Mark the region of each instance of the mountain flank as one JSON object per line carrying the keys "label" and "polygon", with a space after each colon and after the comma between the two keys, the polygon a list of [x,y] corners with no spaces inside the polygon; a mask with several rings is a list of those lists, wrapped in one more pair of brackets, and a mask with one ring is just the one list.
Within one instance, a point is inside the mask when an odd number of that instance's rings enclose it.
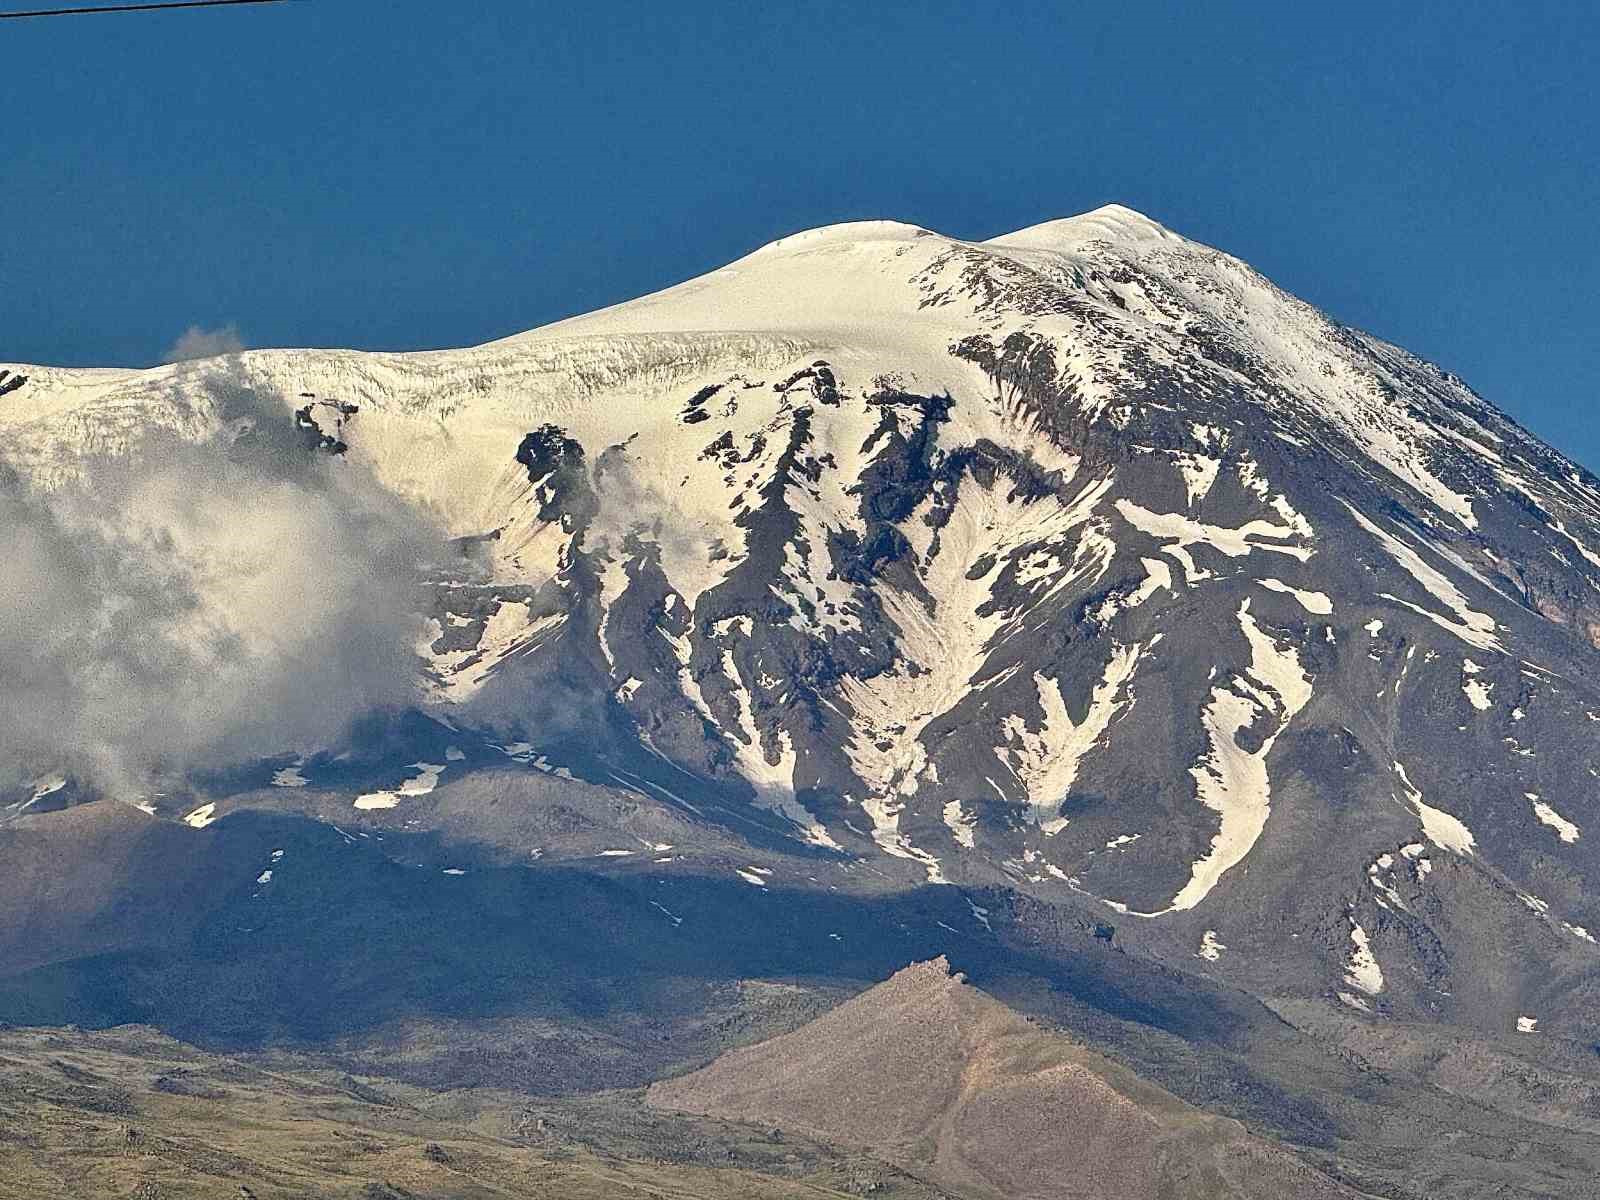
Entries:
{"label": "mountain flank", "polygon": [[1214,1200],[1295,1196],[1307,1200],[1346,1200],[1353,1195],[1283,1151],[1250,1135],[1238,1122],[1209,1115],[1080,1044],[1030,1021],[966,982],[943,958],[913,965],[792,1033],[730,1052],[702,1070],[651,1086],[647,1100],[658,1108],[766,1124],[858,1147],[886,1159],[929,1171],[932,1178],[967,1195],[1052,1200]]}

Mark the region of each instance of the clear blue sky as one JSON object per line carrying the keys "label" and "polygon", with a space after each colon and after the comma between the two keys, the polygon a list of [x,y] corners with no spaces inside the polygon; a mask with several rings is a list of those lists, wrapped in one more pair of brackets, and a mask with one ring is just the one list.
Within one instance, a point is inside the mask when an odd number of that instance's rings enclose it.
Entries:
{"label": "clear blue sky", "polygon": [[881,215],[978,238],[1118,200],[1235,254],[1335,315],[1436,359],[1568,452],[1600,469],[1594,366],[1600,330],[1600,19],[1592,3],[1265,3],[737,3],[541,4],[494,0],[308,0],[274,7],[0,23],[0,358],[76,364],[150,364],[190,325],[237,324],[247,344],[412,348],[471,344],[651,290],[704,271],[795,228]]}

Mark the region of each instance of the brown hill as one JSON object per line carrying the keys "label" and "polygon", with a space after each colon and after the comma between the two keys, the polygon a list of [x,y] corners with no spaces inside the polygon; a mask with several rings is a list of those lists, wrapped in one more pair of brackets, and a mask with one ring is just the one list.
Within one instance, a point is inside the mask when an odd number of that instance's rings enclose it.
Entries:
{"label": "brown hill", "polygon": [[1250,1136],[1238,1122],[1209,1115],[1057,1033],[1042,1029],[952,974],[942,958],[913,966],[790,1034],[728,1053],[700,1071],[652,1086],[647,1100],[659,1108],[768,1124],[852,1145],[894,1162],[924,1170],[933,1181],[969,1195],[1024,1200],[1255,1200],[1348,1200],[1350,1193],[1269,1143]]}

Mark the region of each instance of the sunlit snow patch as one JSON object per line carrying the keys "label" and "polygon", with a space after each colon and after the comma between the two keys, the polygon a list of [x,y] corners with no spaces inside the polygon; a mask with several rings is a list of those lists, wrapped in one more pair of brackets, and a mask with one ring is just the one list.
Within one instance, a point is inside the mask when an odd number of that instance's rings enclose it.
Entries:
{"label": "sunlit snow patch", "polygon": [[[1384,877],[1392,871],[1396,863],[1394,855],[1387,852],[1378,856],[1367,868],[1368,879],[1380,894],[1376,899],[1381,906],[1388,907],[1392,906],[1401,910],[1410,911],[1408,906],[1391,881]],[[1419,852],[1422,848],[1421,844],[1414,844]]]}
{"label": "sunlit snow patch", "polygon": [[1498,635],[1498,626],[1491,615],[1472,609],[1464,594],[1446,576],[1423,560],[1417,552],[1394,535],[1374,523],[1347,502],[1341,501],[1360,526],[1378,540],[1385,552],[1434,598],[1455,613],[1455,620],[1385,592],[1384,597],[1417,613],[1474,647],[1483,650],[1504,651]]}
{"label": "sunlit snow patch", "polygon": [[1384,990],[1385,982],[1381,968],[1371,949],[1370,940],[1364,928],[1352,918],[1350,933],[1352,948],[1344,976],[1345,983],[1362,991],[1371,996],[1376,996]]}
{"label": "sunlit snow patch", "polygon": [[215,803],[207,803],[193,810],[183,818],[184,823],[196,829],[204,828],[215,821]]}
{"label": "sunlit snow patch", "polygon": [[544,754],[537,754],[530,760],[518,760],[528,762],[534,769],[546,774],[569,781],[577,782],[576,778],[566,766],[558,765],[549,760]]}
{"label": "sunlit snow patch", "polygon": [[1183,566],[1189,584],[1212,578],[1212,573],[1197,566],[1188,548],[1195,545],[1206,545],[1231,558],[1245,557],[1255,550],[1269,551],[1290,556],[1302,562],[1308,561],[1315,551],[1311,548],[1262,539],[1289,539],[1298,536],[1299,530],[1292,525],[1277,525],[1259,518],[1237,528],[1208,525],[1181,514],[1155,513],[1127,499],[1118,499],[1115,506],[1124,519],[1135,528],[1162,541],[1161,550]]}
{"label": "sunlit snow patch", "polygon": [[1531,1034],[1537,1032],[1538,1018],[1524,1015],[1516,1017],[1516,1029],[1518,1033]]}
{"label": "sunlit snow patch", "polygon": [[367,793],[357,797],[353,804],[355,808],[365,810],[391,809],[397,806],[402,798],[424,795],[433,791],[441,774],[448,768],[443,764],[418,762],[409,765],[420,773],[401,783],[397,789]]}
{"label": "sunlit snow patch", "polygon": [[1309,614],[1324,616],[1330,615],[1334,608],[1332,600],[1324,593],[1296,588],[1275,578],[1264,578],[1257,581],[1264,588],[1294,597]]}
{"label": "sunlit snow patch", "polygon": [[1474,852],[1475,839],[1466,825],[1454,816],[1426,803],[1420,790],[1412,784],[1403,765],[1397,761],[1393,765],[1407,798],[1420,820],[1425,837],[1439,847],[1461,855],[1468,855]]}
{"label": "sunlit snow patch", "polygon": [[757,806],[777,814],[795,826],[802,840],[813,845],[836,850],[841,848],[825,827],[796,797],[794,778],[797,756],[788,730],[779,729],[775,734],[776,762],[770,759],[755,721],[751,696],[738,669],[733,650],[724,648],[721,658],[723,673],[728,682],[737,707],[737,726],[733,731],[732,743],[740,772],[755,790],[755,802]]}
{"label": "sunlit snow patch", "polygon": [[1219,459],[1211,456],[1185,452],[1175,454],[1174,459],[1185,485],[1188,506],[1192,509],[1197,501],[1204,498],[1210,491],[1222,465]]}
{"label": "sunlit snow patch", "polygon": [[1084,756],[1096,745],[1114,719],[1131,705],[1132,699],[1127,690],[1143,648],[1137,643],[1127,646],[1115,646],[1081,722],[1072,722],[1059,682],[1036,672],[1033,678],[1043,716],[1039,730],[1031,730],[1022,715],[1005,716],[1000,725],[1009,743],[996,748],[996,753],[1027,790],[1031,819],[1046,836],[1053,836],[1069,823],[1058,811],[1075,783]]}
{"label": "sunlit snow patch", "polygon": [[1478,678],[1482,669],[1479,664],[1470,659],[1465,659],[1462,666],[1463,674],[1463,691],[1474,708],[1480,711],[1488,711],[1491,707],[1490,693],[1494,684]]}
{"label": "sunlit snow patch", "polygon": [[523,601],[501,601],[486,622],[476,646],[470,649],[435,653],[427,641],[419,649],[420,654],[429,664],[438,697],[452,703],[462,703],[477,694],[504,662],[514,655],[527,652],[565,624],[568,615],[560,612],[534,617],[530,603]]}
{"label": "sunlit snow patch", "polygon": [[1088,615],[1094,620],[1104,624],[1119,612],[1140,606],[1159,590],[1173,590],[1173,580],[1170,566],[1162,559],[1140,558],[1146,573],[1145,577],[1133,591],[1123,596],[1110,596]]}
{"label": "sunlit snow patch", "polygon": [[1536,817],[1544,824],[1555,830],[1560,841],[1564,843],[1576,843],[1580,837],[1580,830],[1576,825],[1563,817],[1552,807],[1543,801],[1537,793],[1528,792],[1524,794],[1531,803]]}
{"label": "sunlit snow patch", "polygon": [[976,820],[974,815],[966,811],[959,799],[953,799],[945,804],[942,811],[944,822],[951,831],[953,837],[960,846],[969,849],[974,848]]}
{"label": "sunlit snow patch", "polygon": [[[1270,784],[1266,761],[1277,739],[1312,696],[1312,685],[1294,648],[1282,647],[1254,621],[1247,598],[1238,609],[1238,619],[1251,649],[1251,663],[1243,675],[1234,677],[1226,687],[1215,687],[1201,718],[1210,739],[1210,751],[1190,770],[1200,802],[1220,815],[1219,831],[1213,836],[1209,853],[1191,865],[1191,878],[1164,910],[1133,915],[1154,916],[1195,907],[1215,887],[1225,873],[1245,858],[1263,833],[1270,810]],[[1272,721],[1272,729],[1253,753],[1241,748],[1236,736],[1265,717]]]}
{"label": "sunlit snow patch", "polygon": [[1204,932],[1198,956],[1205,960],[1214,962],[1219,960],[1222,953],[1228,948],[1220,939],[1215,930],[1208,929]]}

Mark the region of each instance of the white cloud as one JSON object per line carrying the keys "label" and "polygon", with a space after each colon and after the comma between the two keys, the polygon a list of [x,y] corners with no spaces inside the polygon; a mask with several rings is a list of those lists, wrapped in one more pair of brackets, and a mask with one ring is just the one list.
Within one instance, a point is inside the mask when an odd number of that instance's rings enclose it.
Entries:
{"label": "white cloud", "polygon": [[162,361],[168,364],[208,358],[237,353],[245,348],[236,325],[230,323],[215,329],[204,329],[196,325],[191,325],[166,352]]}
{"label": "white cloud", "polygon": [[33,491],[0,463],[0,728],[0,789],[47,771],[72,773],[110,791],[146,789],[154,781],[276,753],[315,750],[338,738],[351,722],[371,711],[411,704],[425,601],[420,566],[443,556],[443,536],[427,518],[388,493],[353,463],[310,450],[293,425],[287,400],[252,396],[240,388],[218,398],[226,432],[202,444],[150,443],[135,462],[97,462],[85,485],[46,496]]}

